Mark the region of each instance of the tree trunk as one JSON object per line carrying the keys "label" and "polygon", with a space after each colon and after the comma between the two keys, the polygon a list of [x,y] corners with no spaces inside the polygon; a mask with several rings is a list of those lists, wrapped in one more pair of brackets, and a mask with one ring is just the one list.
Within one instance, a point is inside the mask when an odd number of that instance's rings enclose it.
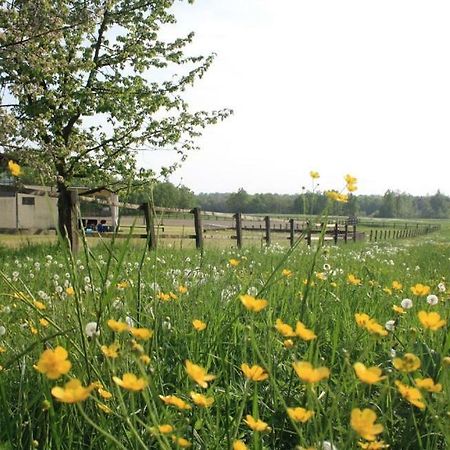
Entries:
{"label": "tree trunk", "polygon": [[78,226],[78,194],[74,191],[70,191],[64,183],[58,183],[58,230],[62,237],[69,240],[71,249],[73,253],[77,253],[79,245]]}

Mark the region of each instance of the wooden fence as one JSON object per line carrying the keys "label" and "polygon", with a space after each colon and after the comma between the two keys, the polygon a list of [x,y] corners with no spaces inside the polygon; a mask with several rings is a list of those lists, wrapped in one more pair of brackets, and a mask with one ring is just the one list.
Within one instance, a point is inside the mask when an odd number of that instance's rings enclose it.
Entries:
{"label": "wooden fence", "polygon": [[[132,237],[146,239],[150,249],[156,249],[159,239],[190,239],[195,240],[196,249],[203,249],[205,238],[221,232],[218,236],[222,239],[235,239],[237,248],[242,248],[244,241],[258,239],[267,245],[271,245],[273,235],[287,234],[281,239],[287,239],[292,247],[298,238],[302,238],[309,245],[323,233],[324,240],[335,244],[361,241],[377,242],[381,240],[411,238],[433,232],[439,229],[440,225],[430,224],[400,224],[392,222],[392,229],[371,229],[364,232],[357,230],[356,222],[351,222],[336,218],[333,223],[315,223],[293,218],[286,219],[275,216],[260,216],[237,213],[233,214],[203,211],[199,208],[187,209],[154,207],[150,203],[136,204],[117,202],[113,202],[81,193],[75,190],[70,192],[71,199],[70,218],[71,224],[68,234],[73,252],[77,252],[79,247],[79,229],[81,222],[79,215],[81,201],[86,202],[93,202],[106,206],[112,206],[130,210],[138,210],[143,212],[145,223],[145,233],[132,235]],[[159,233],[164,229],[157,214],[174,214],[192,218],[193,234],[181,234]],[[217,228],[202,223],[204,219],[214,220],[221,219],[227,220],[233,224],[229,226],[216,225]],[[38,190],[26,190],[30,195],[47,195],[51,197],[56,197],[58,193]],[[118,234],[116,229],[113,233],[92,234],[92,236],[109,235],[121,238],[127,238],[127,234]],[[228,231],[232,231],[233,235],[223,235]],[[368,227],[364,222],[364,228]]]}

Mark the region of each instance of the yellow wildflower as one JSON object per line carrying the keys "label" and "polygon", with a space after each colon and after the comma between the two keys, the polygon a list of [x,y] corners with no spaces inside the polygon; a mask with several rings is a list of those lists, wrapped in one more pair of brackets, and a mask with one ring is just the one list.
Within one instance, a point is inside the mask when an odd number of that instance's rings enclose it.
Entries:
{"label": "yellow wildflower", "polygon": [[401,306],[393,305],[393,308],[392,306],[393,311],[399,314],[405,314],[406,312]]}
{"label": "yellow wildflower", "polygon": [[37,371],[46,375],[48,378],[53,380],[59,378],[60,376],[69,372],[72,366],[71,362],[67,359],[68,357],[68,352],[62,346],[57,346],[54,350],[50,349],[45,350],[41,355],[39,360],[35,367]]}
{"label": "yellow wildflower", "polygon": [[245,443],[241,440],[237,440],[233,442],[232,450],[248,450],[248,448]]}
{"label": "yellow wildflower", "polygon": [[228,262],[231,267],[236,267],[240,264],[240,260],[232,258]]}
{"label": "yellow wildflower", "polygon": [[110,329],[115,332],[121,333],[122,332],[128,331],[130,327],[129,327],[127,323],[122,322],[111,319],[107,321],[107,324]]}
{"label": "yellow wildflower", "polygon": [[442,391],[442,384],[438,383],[434,383],[434,382],[432,378],[427,378],[423,379],[419,378],[415,378],[415,383],[418,388],[420,388],[424,389],[429,392],[434,393],[438,393]]}
{"label": "yellow wildflower", "polygon": [[96,390],[103,399],[108,399],[112,398],[112,393],[106,390],[101,387],[100,387]]}
{"label": "yellow wildflower", "polygon": [[173,432],[174,431],[174,427],[172,425],[168,424],[162,424],[157,427],[157,430],[162,434],[168,434]]}
{"label": "yellow wildflower", "polygon": [[395,280],[392,283],[392,289],[398,291],[402,290],[403,286],[399,281]]}
{"label": "yellow wildflower", "polygon": [[103,345],[101,346],[101,350],[104,355],[109,358],[113,358],[113,359],[118,357],[118,351],[120,347],[118,343],[114,343],[109,346]]}
{"label": "yellow wildflower", "polygon": [[425,296],[429,294],[431,289],[430,286],[424,285],[420,283],[417,283],[417,284],[411,287],[411,291],[414,295],[419,296]]}
{"label": "yellow wildflower", "polygon": [[392,290],[389,288],[385,287],[384,289],[383,287],[383,292],[384,292],[388,295],[392,295]]}
{"label": "yellow wildflower", "polygon": [[393,366],[398,370],[406,373],[413,372],[421,367],[421,362],[419,358],[415,355],[411,353],[407,353],[403,355],[403,358],[393,358]]}
{"label": "yellow wildflower", "polygon": [[169,291],[169,295],[171,299],[176,300],[178,299],[178,296],[171,291],[170,293]]}
{"label": "yellow wildflower", "polygon": [[199,332],[204,330],[205,328],[206,330],[207,325],[206,323],[198,319],[196,319],[192,321],[192,324],[195,330]]}
{"label": "yellow wildflower", "polygon": [[151,359],[150,356],[144,354],[139,357],[139,359],[142,363],[146,365],[150,363]]}
{"label": "yellow wildflower", "polygon": [[159,397],[165,404],[177,407],[178,408],[183,410],[187,410],[192,409],[192,407],[179,397],[173,395],[165,396],[159,395]]}
{"label": "yellow wildflower", "polygon": [[96,405],[97,407],[105,413],[107,414],[111,414],[112,413],[112,409],[106,405],[102,403],[98,402]]}
{"label": "yellow wildflower", "polygon": [[300,407],[296,407],[294,408],[287,408],[287,411],[290,418],[296,422],[306,423],[314,414],[314,411],[308,410],[304,408]]}
{"label": "yellow wildflower", "polygon": [[129,285],[128,281],[122,281],[118,283],[117,286],[118,289],[124,289],[128,287]]}
{"label": "yellow wildflower", "polygon": [[83,387],[80,380],[76,379],[72,379],[62,387],[57,386],[52,388],[51,392],[54,397],[59,401],[65,403],[75,403],[79,402],[84,401],[88,398],[94,386]]}
{"label": "yellow wildflower", "polygon": [[167,294],[161,292],[157,294],[157,298],[164,301],[169,301],[171,297],[169,296],[171,295]]}
{"label": "yellow wildflower", "polygon": [[17,177],[21,175],[21,169],[20,165],[11,160],[9,160],[8,163],[8,168],[12,176]]}
{"label": "yellow wildflower", "polygon": [[303,381],[310,383],[315,383],[328,378],[330,374],[330,370],[325,367],[321,367],[315,368],[308,362],[303,361],[299,362],[294,362],[293,367],[298,377]]}
{"label": "yellow wildflower", "polygon": [[388,335],[388,331],[374,319],[370,319],[367,323],[365,327],[369,332],[373,334],[377,334],[381,336],[385,336]]}
{"label": "yellow wildflower", "polygon": [[357,286],[357,285],[361,285],[361,279],[357,278],[354,274],[348,274],[347,279],[347,280],[349,284]]}
{"label": "yellow wildflower", "polygon": [[250,295],[246,294],[240,296],[240,299],[242,303],[246,308],[247,309],[253,312],[259,312],[268,306],[268,301],[264,299],[257,299]]}
{"label": "yellow wildflower", "polygon": [[192,444],[186,439],[182,437],[178,437],[174,435],[172,435],[172,441],[178,446],[182,448],[187,448],[192,446]]}
{"label": "yellow wildflower", "polygon": [[303,340],[308,341],[316,339],[317,337],[313,331],[309,329],[307,329],[305,325],[301,322],[297,320],[295,332],[296,336],[297,336]]}
{"label": "yellow wildflower", "polygon": [[377,416],[375,412],[368,408],[361,410],[358,408],[354,408],[351,413],[351,426],[360,436],[369,441],[373,441],[376,439],[376,435],[382,433],[384,427],[380,424],[376,424]]}
{"label": "yellow wildflower", "polygon": [[386,448],[390,447],[389,446],[389,445],[384,443],[384,441],[380,440],[382,441],[365,442],[359,441],[358,444],[362,449],[369,450],[378,450]]}
{"label": "yellow wildflower", "polygon": [[39,301],[33,301],[34,306],[39,310],[44,310],[46,309],[46,305],[43,303]]}
{"label": "yellow wildflower", "polygon": [[395,382],[399,392],[403,398],[413,405],[423,410],[426,406],[424,402],[423,403],[423,398],[421,393],[419,389],[408,386],[404,384],[397,380]]}
{"label": "yellow wildflower", "polygon": [[131,373],[125,373],[122,378],[123,379],[113,376],[113,381],[119,386],[127,390],[135,392],[141,391],[147,386],[148,382],[143,378],[139,378],[135,375]]}
{"label": "yellow wildflower", "polygon": [[190,392],[190,395],[193,401],[197,406],[207,408],[211,406],[214,402],[214,398],[210,397],[205,397],[207,396],[198,393],[192,392]]}
{"label": "yellow wildflower", "polygon": [[244,421],[248,426],[250,428],[254,431],[260,432],[269,431],[271,430],[271,429],[266,422],[262,421],[263,420],[253,418],[251,415],[247,415],[245,420]]}
{"label": "yellow wildflower", "polygon": [[294,345],[294,343],[292,339],[287,339],[283,341],[283,344],[285,348],[289,349],[293,347]]}
{"label": "yellow wildflower", "polygon": [[40,325],[44,327],[48,327],[49,325],[49,321],[44,318],[41,318],[39,321]]}
{"label": "yellow wildflower", "polygon": [[287,269],[283,269],[282,272],[282,276],[286,277],[287,278],[291,277],[293,274],[293,272],[291,270]]}
{"label": "yellow wildflower", "polygon": [[178,287],[178,291],[180,294],[184,294],[187,293],[188,290],[186,286],[181,285],[179,286]]}
{"label": "yellow wildflower", "polygon": [[241,369],[245,376],[247,378],[252,381],[256,381],[257,382],[266,380],[268,378],[268,374],[265,372],[263,368],[257,365],[253,365],[252,367],[245,363],[241,364]]}
{"label": "yellow wildflower", "polygon": [[363,382],[369,384],[373,384],[378,382],[386,378],[386,376],[381,376],[382,372],[381,368],[375,367],[366,367],[363,363],[358,362],[353,365],[356,374],[359,379]]}
{"label": "yellow wildflower", "polygon": [[280,319],[277,319],[275,323],[275,327],[277,331],[285,337],[292,337],[296,335],[292,327],[289,325],[285,323]]}
{"label": "yellow wildflower", "polygon": [[186,359],[185,364],[186,371],[189,377],[195,381],[198,385],[204,388],[208,388],[208,382],[215,379],[216,377],[215,375],[207,374],[207,371],[202,367],[195,364]]}
{"label": "yellow wildflower", "polygon": [[330,190],[332,191],[326,191],[325,193],[326,195],[330,200],[342,203],[347,203],[348,201],[348,195],[343,193],[340,193],[334,190]]}
{"label": "yellow wildflower", "polygon": [[76,293],[75,292],[73,287],[67,287],[66,289],[66,293],[68,296],[72,296]]}
{"label": "yellow wildflower", "polygon": [[133,339],[131,342],[132,350],[137,351],[135,352],[143,353],[144,351],[144,349],[142,345],[137,342],[137,341]]}
{"label": "yellow wildflower", "polygon": [[309,174],[312,179],[316,179],[320,178],[320,176],[319,172],[315,171],[310,171]]}
{"label": "yellow wildflower", "polygon": [[418,317],[423,327],[429,329],[433,331],[435,331],[442,327],[446,324],[446,321],[442,319],[441,318],[440,314],[436,312],[432,312],[428,313],[425,311],[421,311],[418,313]]}
{"label": "yellow wildflower", "polygon": [[139,328],[131,327],[129,330],[132,335],[137,339],[143,340],[147,340],[151,338],[153,335],[153,331],[147,328]]}

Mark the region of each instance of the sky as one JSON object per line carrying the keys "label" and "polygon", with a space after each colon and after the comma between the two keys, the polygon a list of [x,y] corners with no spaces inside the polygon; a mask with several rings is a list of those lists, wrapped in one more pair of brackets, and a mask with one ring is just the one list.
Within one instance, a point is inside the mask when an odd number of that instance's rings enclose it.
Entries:
{"label": "sky", "polygon": [[[196,0],[193,5],[183,2],[177,3],[174,9],[178,22],[168,33],[178,36],[194,30],[196,36],[189,50],[193,53],[217,53],[216,61],[204,77],[186,95],[192,109],[216,110],[226,107],[234,110],[234,114],[224,122],[207,128],[198,142],[201,150],[190,153],[187,160],[170,178],[173,183],[186,185],[195,192],[233,192],[242,187],[248,192],[299,193],[303,186],[310,187],[309,171],[314,170],[320,172],[319,189],[341,189],[344,185],[343,176],[348,173],[358,177],[359,194],[382,194],[389,189],[416,195],[433,194],[438,190],[450,196],[450,26],[450,2],[446,0],[308,0]],[[172,153],[148,152],[138,158],[143,167],[154,168],[175,161]]]}

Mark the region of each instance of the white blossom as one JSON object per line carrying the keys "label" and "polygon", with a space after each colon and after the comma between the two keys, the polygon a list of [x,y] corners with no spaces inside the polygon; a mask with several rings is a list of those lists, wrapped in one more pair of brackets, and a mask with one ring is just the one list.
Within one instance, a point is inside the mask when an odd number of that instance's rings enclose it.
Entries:
{"label": "white blossom", "polygon": [[406,298],[401,301],[401,307],[405,309],[409,309],[413,307],[413,303],[411,299],[407,298]]}
{"label": "white blossom", "polygon": [[99,336],[100,334],[100,329],[99,331],[97,322],[90,322],[86,325],[85,330],[85,332],[88,337],[90,337]]}
{"label": "white blossom", "polygon": [[436,295],[432,294],[430,295],[428,295],[426,300],[428,304],[432,305],[432,306],[436,305],[439,301],[438,297]]}

